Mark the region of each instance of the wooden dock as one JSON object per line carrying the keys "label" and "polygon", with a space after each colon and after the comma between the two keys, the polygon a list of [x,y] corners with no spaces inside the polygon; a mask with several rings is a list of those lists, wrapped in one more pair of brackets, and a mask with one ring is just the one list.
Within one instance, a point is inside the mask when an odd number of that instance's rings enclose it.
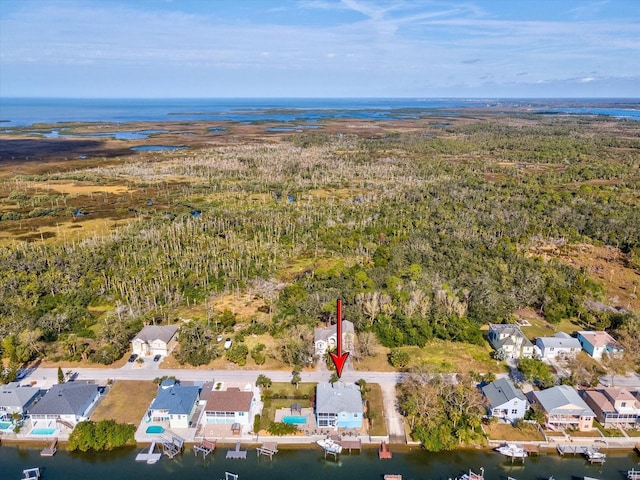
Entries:
{"label": "wooden dock", "polygon": [[216,441],[211,441],[205,439],[198,445],[194,445],[194,455],[201,453],[203,454],[203,458],[207,456],[213,451],[215,450],[216,446]]}
{"label": "wooden dock", "polygon": [[343,450],[348,450],[350,454],[353,449],[361,451],[362,449],[362,444],[361,439],[359,439],[347,440],[344,439],[339,441],[338,443],[342,446]]}
{"label": "wooden dock", "polygon": [[383,478],[385,479],[383,480],[402,480],[402,475],[400,474],[385,474]]}
{"label": "wooden dock", "polygon": [[540,451],[539,446],[530,444],[526,444],[522,446],[525,451],[529,456],[534,455],[538,455]]}
{"label": "wooden dock", "polygon": [[25,480],[36,480],[40,478],[41,474],[39,466],[34,468],[32,468],[23,470],[23,475],[22,479]]}
{"label": "wooden dock", "polygon": [[383,441],[378,451],[378,455],[379,459],[391,459],[392,457],[392,452],[390,451],[387,443]]}
{"label": "wooden dock", "polygon": [[640,480],[640,470],[639,470],[632,469],[627,472],[627,479],[630,480]]}
{"label": "wooden dock", "polygon": [[234,450],[228,450],[226,455],[226,459],[246,459],[247,455],[247,451],[245,450],[240,450],[241,446],[241,442],[237,442]]}
{"label": "wooden dock", "polygon": [[271,442],[267,442],[269,443],[264,443],[262,446],[257,448],[257,455],[263,455],[268,456],[272,460],[273,455],[277,454],[278,450],[277,443]]}
{"label": "wooden dock", "polygon": [[572,455],[580,454],[584,455],[587,451],[588,447],[584,446],[570,445],[566,445],[558,444],[557,449],[558,453],[563,456],[566,454],[574,454]]}
{"label": "wooden dock", "polygon": [[57,444],[58,440],[56,437],[49,445],[41,450],[40,455],[43,457],[50,457],[54,456],[57,450]]}
{"label": "wooden dock", "polygon": [[162,443],[163,453],[172,459],[181,452],[185,441],[181,438],[176,436],[172,436],[170,437],[162,437]]}
{"label": "wooden dock", "polygon": [[162,454],[155,451],[156,449],[156,443],[155,441],[151,443],[148,449],[144,449],[136,456],[135,460],[141,462],[145,462],[148,464],[154,464],[158,462],[161,458]]}

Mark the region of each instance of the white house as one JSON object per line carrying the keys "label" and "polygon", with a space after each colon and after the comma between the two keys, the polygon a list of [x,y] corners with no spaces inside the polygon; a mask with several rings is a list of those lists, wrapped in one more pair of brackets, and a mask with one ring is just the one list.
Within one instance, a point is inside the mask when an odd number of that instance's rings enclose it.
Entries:
{"label": "white house", "polygon": [[[329,351],[335,350],[337,343],[337,329],[335,324],[326,328],[316,328],[314,334],[314,345],[315,355],[318,357],[324,356]],[[342,352],[349,352],[353,351],[355,342],[355,332],[353,323],[347,320],[342,320]]]}
{"label": "white house", "polygon": [[605,331],[579,331],[577,337],[583,349],[594,359],[601,359],[605,352],[609,355],[615,355],[623,352],[622,346]]}
{"label": "white house", "polygon": [[552,337],[538,337],[536,340],[536,347],[539,349],[541,357],[547,359],[554,359],[558,357],[575,357],[582,349],[580,342],[577,338],[572,337],[566,333],[562,332],[558,332]]}
{"label": "white house", "polygon": [[528,358],[532,358],[534,354],[534,346],[517,325],[511,324],[490,324],[488,338],[492,346],[495,350],[503,353],[506,358],[518,358],[523,357]]}
{"label": "white house", "polygon": [[0,386],[0,417],[10,414],[23,414],[29,407],[41,394],[41,389],[29,386],[20,386],[18,382],[13,382],[8,384]]}
{"label": "white house", "polygon": [[165,356],[169,353],[175,344],[176,340],[176,335],[179,327],[175,325],[159,326],[153,325],[147,325],[138,333],[132,341],[132,349],[133,353],[142,356],[153,356],[159,354]]}
{"label": "white house", "polygon": [[236,423],[242,426],[249,426],[254,413],[257,400],[253,391],[242,391],[238,388],[229,388],[223,391],[219,391],[213,390],[210,394],[205,407],[204,416],[204,422],[208,424],[225,424],[232,425]]}
{"label": "white house", "polygon": [[88,419],[90,411],[100,397],[100,391],[96,384],[69,382],[71,383],[53,385],[37,403],[27,410],[32,421],[33,430],[44,429],[50,430],[58,429],[60,424],[72,429],[78,423]]}
{"label": "white house", "polygon": [[519,419],[523,419],[528,408],[529,404],[523,392],[515,387],[513,383],[507,378],[501,378],[486,385],[481,389],[483,394],[488,399],[488,410],[489,416],[503,419],[512,423]]}
{"label": "white house", "polygon": [[183,386],[176,383],[172,380],[164,380],[158,388],[158,392],[149,409],[147,416],[150,422],[168,422],[170,428],[190,428],[192,420],[199,400],[200,386]]}

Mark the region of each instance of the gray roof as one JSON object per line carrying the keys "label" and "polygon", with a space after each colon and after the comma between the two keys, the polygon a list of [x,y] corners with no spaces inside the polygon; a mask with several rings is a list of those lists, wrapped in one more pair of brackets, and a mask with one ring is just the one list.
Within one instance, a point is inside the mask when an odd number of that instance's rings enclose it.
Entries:
{"label": "gray roof", "polygon": [[593,412],[579,395],[574,388],[567,385],[560,385],[545,390],[534,392],[536,398],[545,411],[549,414],[589,416],[596,417]]}
{"label": "gray roof", "polygon": [[[325,328],[316,328],[314,332],[314,341],[322,340],[327,341],[331,335],[337,335],[337,328],[335,324]],[[344,319],[342,325],[342,329],[343,339],[345,334],[349,333],[353,334],[355,332],[353,322]]]}
{"label": "gray roof", "polygon": [[29,409],[29,414],[75,415],[83,415],[87,407],[95,397],[99,395],[98,386],[94,384],[80,383],[67,383],[53,385],[49,390],[36,405]]}
{"label": "gray roof", "polygon": [[337,414],[341,412],[346,412],[353,413],[357,412],[362,413],[363,411],[362,399],[359,387],[354,384],[346,385],[341,382],[334,383],[333,386],[329,383],[324,382],[317,385],[316,398],[316,411],[320,413],[332,413]]}
{"label": "gray roof", "polygon": [[581,350],[581,345],[578,339],[567,335],[568,334],[560,335],[564,332],[561,332],[552,337],[539,337],[536,339],[536,343],[539,347],[544,348],[571,348]]}
{"label": "gray roof", "polygon": [[18,382],[13,382],[6,385],[0,386],[0,407],[19,407],[23,408],[27,405],[39,394],[40,389],[29,386],[20,387]]}
{"label": "gray roof", "polygon": [[179,326],[175,325],[160,326],[152,325],[146,325],[134,338],[134,340],[141,340],[145,342],[150,343],[156,340],[161,340],[167,343],[171,340],[178,330]]}
{"label": "gray roof", "polygon": [[199,397],[200,386],[183,386],[176,384],[169,387],[159,387],[157,395],[151,405],[151,410],[166,410],[170,414],[189,414]]}
{"label": "gray roof", "polygon": [[482,392],[489,401],[492,408],[498,407],[516,398],[526,401],[526,398],[522,391],[516,388],[510,380],[506,378],[501,378],[482,387]]}

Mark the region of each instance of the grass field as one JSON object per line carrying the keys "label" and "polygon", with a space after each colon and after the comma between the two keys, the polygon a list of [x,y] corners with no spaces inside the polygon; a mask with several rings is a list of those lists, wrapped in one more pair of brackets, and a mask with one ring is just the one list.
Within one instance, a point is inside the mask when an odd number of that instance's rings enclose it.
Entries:
{"label": "grass field", "polygon": [[157,392],[157,385],[151,381],[132,381],[118,380],[113,385],[106,396],[98,405],[90,420],[97,421],[107,419],[112,419],[119,423],[138,424],[146,413]]}
{"label": "grass field", "polygon": [[382,436],[387,435],[386,420],[384,409],[382,391],[379,384],[372,384],[368,383],[367,387],[369,390],[366,397],[368,403],[368,407],[374,414],[373,421],[370,421],[369,434],[375,436]]}
{"label": "grass field", "polygon": [[509,424],[496,423],[482,426],[488,437],[493,440],[516,441],[545,441],[544,437],[541,432],[537,429],[536,425],[526,424],[519,428]]}

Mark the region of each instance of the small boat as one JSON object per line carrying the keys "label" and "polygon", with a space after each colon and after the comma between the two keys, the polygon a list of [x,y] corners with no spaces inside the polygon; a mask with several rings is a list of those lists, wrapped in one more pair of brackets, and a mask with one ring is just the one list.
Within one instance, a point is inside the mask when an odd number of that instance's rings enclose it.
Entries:
{"label": "small boat", "polygon": [[26,469],[21,473],[23,473],[22,480],[36,480],[40,478],[40,471],[39,467],[35,467],[35,468]]}
{"label": "small boat", "polygon": [[498,452],[508,457],[515,458],[524,458],[528,455],[526,451],[521,447],[515,444],[506,444],[494,449]]}
{"label": "small boat", "polygon": [[342,446],[337,442],[329,438],[323,439],[317,441],[316,443],[327,452],[334,454],[340,454],[342,451]]}
{"label": "small boat", "polygon": [[587,458],[590,462],[597,462],[602,463],[604,462],[606,458],[606,454],[599,451],[595,449],[587,448],[584,453]]}

